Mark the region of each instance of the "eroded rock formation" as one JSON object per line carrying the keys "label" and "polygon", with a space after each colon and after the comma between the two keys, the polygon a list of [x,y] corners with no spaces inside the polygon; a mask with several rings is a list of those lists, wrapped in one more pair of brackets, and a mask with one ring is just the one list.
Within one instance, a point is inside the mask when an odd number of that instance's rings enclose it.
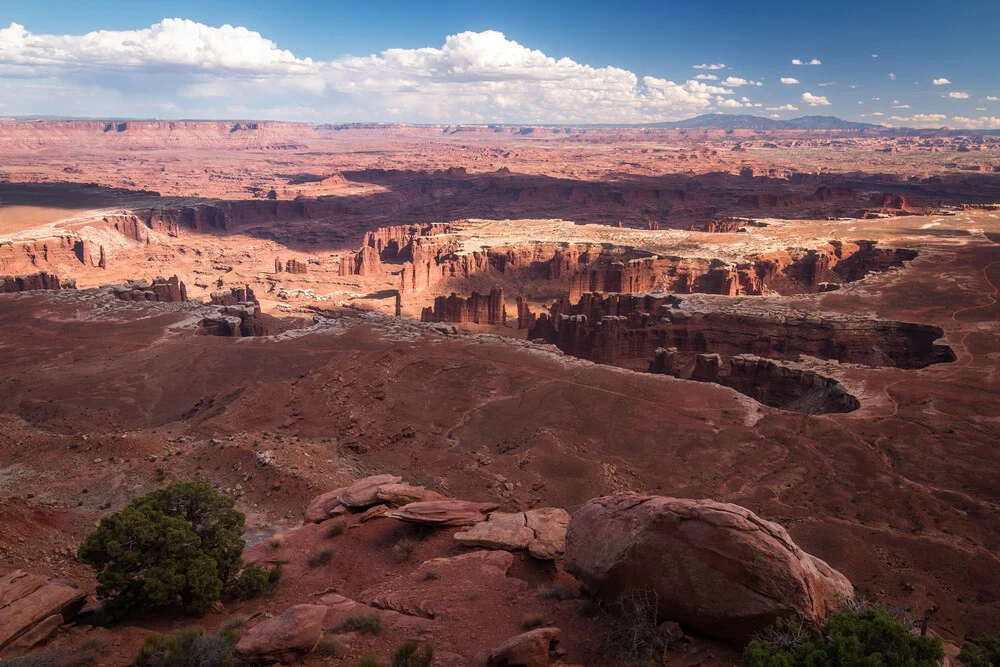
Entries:
{"label": "eroded rock formation", "polygon": [[43,271],[31,274],[15,276],[0,276],[0,293],[10,293],[39,290],[55,290],[75,287],[75,281],[61,282],[58,276]]}
{"label": "eroded rock formation", "polygon": [[488,295],[482,295],[474,291],[469,298],[459,297],[453,293],[447,297],[442,296],[436,297],[433,306],[424,308],[421,315],[421,322],[472,323],[477,324],[500,325],[506,325],[506,312],[503,289],[492,289]]}
{"label": "eroded rock formation", "polygon": [[168,279],[161,276],[156,277],[153,281],[141,280],[133,280],[121,285],[111,285],[112,292],[117,299],[129,301],[178,302],[187,301],[187,293],[185,284],[175,275]]}
{"label": "eroded rock formation", "polygon": [[202,334],[226,337],[238,337],[267,335],[268,331],[261,316],[261,309],[252,289],[248,285],[232,287],[227,291],[212,292],[210,296],[212,305],[220,306],[218,315],[203,318],[199,325]]}

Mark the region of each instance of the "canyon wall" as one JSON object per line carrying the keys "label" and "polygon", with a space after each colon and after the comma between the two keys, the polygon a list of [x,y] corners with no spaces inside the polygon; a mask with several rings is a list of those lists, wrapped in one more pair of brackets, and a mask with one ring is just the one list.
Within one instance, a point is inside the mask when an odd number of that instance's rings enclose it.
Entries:
{"label": "canyon wall", "polygon": [[566,353],[600,363],[646,367],[659,348],[674,348],[681,354],[718,353],[727,357],[749,354],[770,358],[794,360],[801,355],[879,367],[918,368],[955,359],[954,351],[937,341],[944,335],[941,329],[927,325],[843,316],[817,316],[760,312],[687,312],[678,296],[662,295],[588,294],[568,309],[566,301],[555,304],[550,312],[539,315],[529,334],[530,339],[540,338],[556,345]]}
{"label": "canyon wall", "polygon": [[492,289],[488,295],[484,295],[474,292],[467,298],[459,297],[453,293],[447,297],[442,296],[436,297],[433,306],[424,308],[421,315],[421,322],[475,323],[473,324],[506,325],[506,313],[503,289]]}
{"label": "canyon wall", "polygon": [[13,293],[38,290],[55,290],[75,287],[75,283],[71,281],[61,282],[58,276],[44,271],[31,274],[15,276],[0,276],[0,293]]}

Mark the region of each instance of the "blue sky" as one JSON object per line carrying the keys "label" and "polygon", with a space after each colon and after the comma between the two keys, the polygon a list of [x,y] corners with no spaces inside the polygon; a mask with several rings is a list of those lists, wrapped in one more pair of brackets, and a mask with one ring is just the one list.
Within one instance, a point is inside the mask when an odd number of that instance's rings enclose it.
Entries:
{"label": "blue sky", "polygon": [[[1000,42],[994,33],[1000,21],[1000,1],[785,3],[707,2],[406,2],[197,2],[145,3],[113,1],[0,2],[0,114],[51,114],[93,116],[271,118],[317,121],[481,122],[644,122],[685,118],[705,112],[751,113],[786,118],[815,113],[896,125],[1000,127],[1000,88]],[[701,65],[725,65],[716,69],[694,69]]]}

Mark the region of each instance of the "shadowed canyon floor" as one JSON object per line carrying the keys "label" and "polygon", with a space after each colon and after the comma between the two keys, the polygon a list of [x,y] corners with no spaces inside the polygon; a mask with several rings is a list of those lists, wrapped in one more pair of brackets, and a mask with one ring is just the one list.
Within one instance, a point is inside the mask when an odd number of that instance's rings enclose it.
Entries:
{"label": "shadowed canyon floor", "polygon": [[[13,155],[0,194],[0,275],[52,274],[77,289],[34,289],[46,281],[1,279],[0,330],[0,521],[0,566],[73,579],[93,594],[93,573],[72,554],[95,520],[168,481],[202,478],[237,496],[255,542],[298,525],[309,499],[367,475],[390,473],[450,497],[498,503],[507,511],[553,506],[572,511],[594,497],[624,491],[733,502],[785,527],[797,544],[846,575],[861,595],[908,610],[951,641],[1000,626],[1000,496],[994,452],[1000,445],[1000,211],[960,206],[1000,200],[995,149],[944,155],[892,140],[914,158],[901,164],[882,138],[798,136],[796,146],[754,151],[758,176],[733,145],[753,148],[753,137],[609,134],[531,138],[489,135],[458,141],[387,129],[389,136],[281,137],[266,145],[218,146],[204,136],[185,135],[192,145],[166,152],[152,132],[128,148],[42,134],[41,149],[0,123],[0,140]],[[573,578],[518,555],[508,579],[484,580],[481,603],[441,584],[426,595],[451,612],[429,630],[445,664],[470,664],[516,633],[523,614],[537,611],[562,629],[568,663],[601,664],[594,621],[579,614],[580,600],[539,599],[534,587]],[[378,518],[346,532],[332,570],[305,568],[301,559],[321,541],[308,528],[292,537],[288,582],[272,599],[233,604],[226,614],[282,610],[328,588],[352,599],[411,572],[387,554],[404,525]],[[181,627],[189,618],[142,619],[118,630],[67,631],[56,640],[75,646],[96,632],[116,642],[109,664],[128,664],[146,631]],[[421,534],[414,562],[461,553],[448,535]],[[820,172],[811,156],[830,140],[832,155],[867,156],[854,170]],[[395,645],[416,627],[404,620],[381,639],[359,636],[350,651]],[[236,160],[231,180],[199,175],[207,156],[224,152]],[[98,287],[176,274],[190,302],[167,282]],[[603,169],[626,159],[640,166],[613,180]],[[731,664],[738,658],[713,643],[711,664]],[[170,184],[156,169],[172,160],[183,175]],[[267,195],[280,177],[303,192]],[[119,170],[98,171],[121,154]]]}

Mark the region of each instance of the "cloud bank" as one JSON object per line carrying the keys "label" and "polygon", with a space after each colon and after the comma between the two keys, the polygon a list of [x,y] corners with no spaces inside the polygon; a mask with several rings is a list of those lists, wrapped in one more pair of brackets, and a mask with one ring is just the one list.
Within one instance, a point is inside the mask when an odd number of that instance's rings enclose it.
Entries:
{"label": "cloud bank", "polygon": [[[445,123],[622,123],[672,120],[728,109],[764,107],[734,93],[737,88],[762,86],[761,81],[727,74],[724,63],[702,63],[691,67],[703,71],[687,81],[640,75],[614,66],[596,67],[567,58],[557,58],[524,46],[497,31],[465,32],[446,37],[440,46],[406,49],[389,48],[377,54],[321,60],[298,56],[255,31],[229,25],[214,27],[183,19],[165,19],[143,30],[99,31],[78,35],[37,34],[16,23],[0,29],[0,94],[4,113],[107,117],[270,118],[315,121],[389,121]],[[830,106],[828,98],[803,92],[800,101],[810,106]],[[820,65],[820,60],[794,60],[794,65]],[[799,84],[796,78],[780,77],[781,84]],[[969,119],[970,126],[981,126],[992,121]],[[767,110],[795,110],[787,103]],[[952,92],[951,98],[966,99],[968,94]]]}
{"label": "cloud bank", "polygon": [[[426,122],[635,122],[665,120],[711,110],[734,93],[731,88],[761,83],[730,76],[717,87],[694,79],[678,83],[613,67],[595,67],[529,49],[496,31],[468,32],[448,36],[441,47],[386,50],[377,55],[344,57],[327,61],[300,58],[256,32],[234,26],[211,27],[185,19],[166,19],[144,30],[100,31],[77,36],[34,34],[15,22],[0,31],[0,97],[19,100],[23,113],[40,113],[46,98],[73,99],[76,108],[59,111],[69,115],[129,115],[169,113],[180,104],[186,111],[239,116],[324,118]],[[725,64],[696,65],[697,69],[720,70]]]}

